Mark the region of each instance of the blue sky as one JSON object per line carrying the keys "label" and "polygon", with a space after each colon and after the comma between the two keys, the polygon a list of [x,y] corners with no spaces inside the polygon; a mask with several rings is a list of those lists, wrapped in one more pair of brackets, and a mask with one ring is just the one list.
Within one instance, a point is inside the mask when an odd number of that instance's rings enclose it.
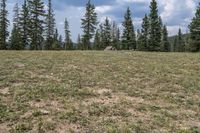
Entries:
{"label": "blue sky", "polygon": [[[125,11],[128,6],[131,8],[132,12],[135,29],[140,29],[141,21],[145,14],[149,12],[149,4],[151,0],[90,0],[95,4],[96,8],[96,12],[98,13],[98,20],[101,22],[107,17],[114,21],[118,22],[118,24],[121,28],[121,23],[123,20],[123,16]],[[196,6],[197,6],[198,0],[157,0],[159,7],[159,13],[163,19],[163,23],[167,25],[169,33],[169,35],[173,35],[177,33],[179,27],[184,33],[188,31],[187,27],[191,20],[194,15]],[[85,11],[85,5],[88,0],[52,0],[54,10],[56,19],[57,26],[59,33],[63,35],[64,31],[64,27],[63,22],[66,17],[69,22],[73,41],[76,41],[77,35],[83,33],[80,27],[81,21],[80,21]],[[11,20],[9,30],[12,26],[12,19],[13,15],[12,11],[15,4],[17,1],[20,5],[24,0],[8,0],[8,4],[7,8],[9,11],[9,20]],[[48,0],[44,0],[45,4]]]}

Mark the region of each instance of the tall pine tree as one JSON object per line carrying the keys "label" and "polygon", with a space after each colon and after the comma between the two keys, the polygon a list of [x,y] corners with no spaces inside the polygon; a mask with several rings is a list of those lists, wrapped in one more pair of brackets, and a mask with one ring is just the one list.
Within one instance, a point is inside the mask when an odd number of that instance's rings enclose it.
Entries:
{"label": "tall pine tree", "polygon": [[177,51],[178,52],[183,52],[184,50],[184,44],[183,35],[181,29],[179,28],[177,40],[177,49],[176,47]]}
{"label": "tall pine tree", "polygon": [[139,41],[140,39],[138,46],[139,44],[138,49],[142,51],[147,51],[148,49],[149,35],[149,19],[146,13],[145,16],[143,19],[141,32],[141,36],[139,36]]}
{"label": "tall pine tree", "polygon": [[69,24],[67,19],[65,19],[65,28],[64,26],[65,32],[65,50],[73,50],[73,44],[71,38],[71,33],[69,29]]}
{"label": "tall pine tree", "polygon": [[96,30],[96,33],[94,38],[94,42],[93,49],[96,50],[100,50],[101,48],[101,39],[100,35],[99,30]]}
{"label": "tall pine tree", "polygon": [[52,48],[53,43],[56,43],[54,42],[58,40],[54,40],[55,24],[55,20],[53,11],[52,7],[52,3],[51,0],[48,0],[48,12],[46,18],[46,38],[45,49],[47,50],[51,50]]}
{"label": "tall pine tree", "polygon": [[111,29],[112,33],[112,46],[118,49],[119,49],[120,41],[120,31],[116,23],[114,21],[112,24],[112,31]]}
{"label": "tall pine tree", "polygon": [[44,27],[45,21],[44,23],[44,18],[46,15],[45,16],[44,4],[42,0],[28,0],[29,7],[30,13],[29,29],[30,41],[31,41],[30,44],[30,49],[33,50],[42,50],[43,48],[44,39],[43,35],[44,31]]}
{"label": "tall pine tree", "polygon": [[151,51],[161,51],[161,46],[162,30],[162,23],[161,19],[158,14],[158,8],[156,0],[152,0],[150,6],[150,12],[149,16],[150,26],[149,32],[150,34],[149,39],[148,50]]}
{"label": "tall pine tree", "polygon": [[14,11],[13,9],[14,13],[13,26],[13,28],[11,33],[10,42],[10,49],[15,50],[22,50],[26,47],[23,45],[22,39],[21,37],[22,37],[21,35],[19,23],[20,18],[19,17],[19,8],[17,3],[14,7]]}
{"label": "tall pine tree", "polygon": [[19,23],[21,35],[22,43],[23,47],[26,48],[29,44],[29,33],[28,31],[30,18],[29,17],[29,11],[28,7],[27,0],[24,0],[24,2],[22,6],[22,10],[21,10]]}
{"label": "tall pine tree", "polygon": [[199,5],[196,10],[195,16],[192,20],[192,21],[189,26],[190,30],[190,50],[193,52],[200,52],[200,2]]}
{"label": "tall pine tree", "polygon": [[122,24],[124,28],[123,32],[122,41],[122,46],[123,44],[122,49],[126,50],[135,49],[136,49],[136,37],[134,29],[134,27],[131,15],[131,11],[129,7],[128,7],[126,12],[124,18],[123,24]]}
{"label": "tall pine tree", "polygon": [[83,37],[84,49],[89,50],[87,49],[91,49],[91,45],[90,41],[93,37],[95,33],[97,22],[97,13],[95,11],[95,7],[92,3],[91,5],[91,1],[89,0],[86,6],[86,12],[83,19],[81,19],[82,21],[82,27],[81,27],[83,30],[83,34],[84,32]]}
{"label": "tall pine tree", "polygon": [[162,51],[165,52],[170,52],[171,46],[170,48],[170,44],[168,40],[168,33],[166,25],[163,26],[162,39]]}
{"label": "tall pine tree", "polygon": [[111,25],[109,20],[107,16],[103,25],[103,37],[104,35],[103,39],[104,38],[102,42],[104,47],[102,48],[106,48],[107,46],[111,46],[112,41],[111,38]]}
{"label": "tall pine tree", "polygon": [[9,35],[8,29],[9,21],[7,18],[8,14],[8,11],[6,9],[6,0],[0,0],[0,50],[4,50],[7,49],[7,38]]}

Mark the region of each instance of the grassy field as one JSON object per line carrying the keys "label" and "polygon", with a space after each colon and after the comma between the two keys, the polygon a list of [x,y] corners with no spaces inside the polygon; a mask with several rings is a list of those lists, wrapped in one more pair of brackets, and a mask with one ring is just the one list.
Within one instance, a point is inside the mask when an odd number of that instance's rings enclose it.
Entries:
{"label": "grassy field", "polygon": [[154,53],[132,52],[82,52],[78,51],[70,52],[30,52],[0,51],[0,132],[5,133],[9,132],[18,133],[28,132],[33,133],[41,133],[45,132],[50,133],[80,133],[121,133],[178,132],[193,133],[200,132],[200,54],[182,53]]}

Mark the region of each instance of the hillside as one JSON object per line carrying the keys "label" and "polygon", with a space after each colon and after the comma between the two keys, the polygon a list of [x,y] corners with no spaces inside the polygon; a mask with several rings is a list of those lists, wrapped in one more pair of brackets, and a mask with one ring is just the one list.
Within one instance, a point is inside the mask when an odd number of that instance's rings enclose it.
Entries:
{"label": "hillside", "polygon": [[77,133],[96,132],[101,133],[106,132],[110,133],[153,132],[196,132],[200,131],[200,73],[199,69],[200,63],[200,54],[180,53],[155,53],[133,52],[99,52],[95,51],[91,52],[82,52],[78,51],[68,52],[63,51],[57,52],[36,52],[26,51],[22,52],[8,51],[0,51],[0,131],[3,133],[11,132],[15,133],[32,132],[40,132],[56,133],[73,132]]}
{"label": "hillside", "polygon": [[[171,36],[168,38],[171,45],[173,45],[174,41],[174,40],[176,36]],[[185,41],[189,38],[189,34],[183,34],[183,36],[182,36]]]}

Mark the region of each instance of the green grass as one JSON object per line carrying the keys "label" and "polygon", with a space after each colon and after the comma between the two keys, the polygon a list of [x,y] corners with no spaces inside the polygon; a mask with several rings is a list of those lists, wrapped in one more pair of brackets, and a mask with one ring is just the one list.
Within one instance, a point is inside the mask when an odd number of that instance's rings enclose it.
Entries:
{"label": "green grass", "polygon": [[26,51],[22,52],[10,51],[0,51],[0,131],[5,132],[21,133],[26,132],[46,132],[50,133],[59,132],[95,132],[99,133],[106,132],[110,133],[153,132],[180,132],[191,133],[200,132],[200,54],[184,53],[156,53],[134,52],[99,52],[95,51],[91,52],[84,52],[78,51],[66,52],[62,51],[58,52],[34,52]]}

